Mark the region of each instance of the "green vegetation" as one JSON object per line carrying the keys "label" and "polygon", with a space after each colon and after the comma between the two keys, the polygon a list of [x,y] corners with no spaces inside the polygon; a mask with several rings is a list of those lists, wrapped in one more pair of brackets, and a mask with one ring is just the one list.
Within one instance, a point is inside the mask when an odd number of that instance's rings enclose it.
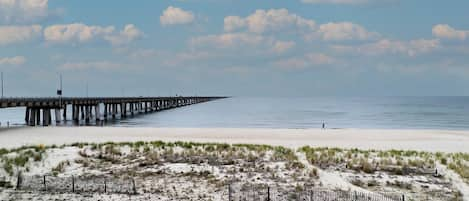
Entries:
{"label": "green vegetation", "polygon": [[[74,143],[69,145],[53,146],[26,146],[13,149],[0,149],[0,165],[9,175],[13,175],[17,168],[30,169],[28,163],[42,161],[47,149],[60,148],[67,146],[78,147],[81,158],[75,161],[86,167],[95,167],[107,162],[113,163],[120,163],[124,160],[136,162],[138,166],[147,166],[166,163],[181,163],[198,164],[205,163],[211,165],[230,165],[237,164],[245,171],[251,170],[258,171],[269,171],[272,167],[267,167],[262,163],[265,161],[280,162],[284,164],[283,168],[291,170],[305,169],[304,164],[298,161],[295,150],[279,146],[243,144],[209,143],[185,142],[180,141],[174,142],[153,141],[149,142],[140,141],[139,142]],[[469,153],[446,153],[438,152],[434,153],[408,150],[389,150],[385,151],[377,150],[343,149],[339,148],[317,147],[304,146],[297,150],[304,153],[308,162],[322,169],[330,167],[344,167],[349,170],[372,174],[379,172],[386,172],[397,175],[418,174],[426,172],[433,172],[436,164],[446,165],[450,169],[457,173],[469,183]],[[55,174],[61,173],[69,162],[63,162],[50,170]],[[311,177],[318,177],[318,169],[303,173]]]}
{"label": "green vegetation", "polygon": [[392,181],[388,181],[386,184],[386,185],[391,186],[395,186],[402,189],[412,190],[413,186],[412,187],[412,183],[408,182],[398,181],[399,180],[396,180]]}
{"label": "green vegetation", "polygon": [[283,160],[290,161],[296,161],[297,159],[296,155],[295,155],[293,150],[283,147],[278,146],[274,148],[274,152],[272,158],[273,156],[273,160],[278,161],[285,161]]}
{"label": "green vegetation", "polygon": [[55,174],[55,176],[58,175],[60,173],[64,172],[65,168],[65,167],[70,165],[70,163],[67,159],[67,161],[63,161],[59,163],[56,167],[52,168],[52,170],[51,170],[54,176]]}
{"label": "green vegetation", "polygon": [[443,165],[447,165],[449,169],[453,170],[463,178],[469,181],[469,154],[465,153],[449,153],[435,152],[437,153],[407,150],[392,150],[384,151],[368,150],[348,149],[326,148],[328,147],[318,148],[306,146],[300,148],[299,151],[304,152],[308,161],[312,164],[322,168],[333,167],[337,167],[343,165],[347,168],[352,170],[359,171],[370,174],[380,171],[398,175],[416,174],[433,172],[437,162]]}
{"label": "green vegetation", "polygon": [[458,174],[464,179],[465,179],[467,183],[469,180],[469,168],[468,161],[465,161],[465,164],[460,160],[457,161],[452,163],[451,162],[448,166],[448,168],[454,171]]}
{"label": "green vegetation", "polygon": [[4,161],[3,167],[6,173],[8,173],[10,176],[13,175],[14,171],[13,173],[13,165],[10,160],[6,160],[8,161]]}
{"label": "green vegetation", "polygon": [[2,148],[0,150],[0,156],[4,155],[10,152],[9,151],[9,150]]}
{"label": "green vegetation", "polygon": [[25,166],[29,163],[27,162],[33,161],[37,162],[42,160],[43,159],[43,155],[45,152],[45,148],[42,146],[24,146],[26,147],[22,147],[14,149],[9,150],[5,149],[0,149],[0,155],[3,168],[10,176],[14,174],[15,167],[24,168],[29,168]]}

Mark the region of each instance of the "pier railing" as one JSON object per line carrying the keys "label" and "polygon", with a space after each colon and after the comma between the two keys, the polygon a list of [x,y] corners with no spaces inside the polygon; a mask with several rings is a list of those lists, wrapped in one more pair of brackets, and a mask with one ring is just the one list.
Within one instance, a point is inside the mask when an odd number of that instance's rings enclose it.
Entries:
{"label": "pier railing", "polygon": [[60,100],[61,104],[85,103],[91,103],[89,102],[98,103],[107,103],[105,102],[113,103],[120,102],[118,103],[141,102],[157,101],[166,100],[172,100],[170,101],[179,100],[187,100],[191,99],[206,100],[212,100],[216,99],[227,98],[228,97],[216,96],[179,96],[157,97],[144,97],[141,96],[137,97],[8,97],[0,98],[0,108],[13,107],[18,107],[31,105],[37,105],[37,103],[46,104],[48,105],[57,104]]}

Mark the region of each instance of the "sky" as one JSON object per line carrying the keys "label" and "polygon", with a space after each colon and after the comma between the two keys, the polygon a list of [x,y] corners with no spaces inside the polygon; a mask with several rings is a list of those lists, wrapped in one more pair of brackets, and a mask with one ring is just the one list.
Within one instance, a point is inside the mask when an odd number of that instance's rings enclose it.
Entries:
{"label": "sky", "polygon": [[244,0],[141,0],[137,1],[111,0],[95,1],[85,0],[0,0],[0,69],[4,74],[4,96],[54,96],[59,84],[59,75],[62,75],[64,96],[158,96],[186,95],[270,96],[469,96],[469,0],[440,1],[432,0],[321,0],[248,1]]}

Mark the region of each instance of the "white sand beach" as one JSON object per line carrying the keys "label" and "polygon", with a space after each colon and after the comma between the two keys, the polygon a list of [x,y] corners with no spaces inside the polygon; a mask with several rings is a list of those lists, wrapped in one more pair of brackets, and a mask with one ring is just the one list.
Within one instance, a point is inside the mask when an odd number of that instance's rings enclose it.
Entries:
{"label": "white sand beach", "polygon": [[24,128],[17,128],[0,131],[0,148],[11,148],[26,145],[34,145],[41,144],[50,145],[54,144],[58,145],[79,142],[96,142],[153,141],[157,140],[168,141],[181,141],[260,144],[278,145],[295,148],[306,145],[314,146],[371,149],[406,149],[436,152],[469,152],[469,131],[431,130],[355,129],[265,129],[239,128],[145,128],[111,127],[28,127]]}
{"label": "white sand beach", "polygon": [[[405,151],[376,151],[323,149],[314,147],[330,147],[387,150],[391,149],[451,152],[469,152],[469,131],[433,130],[390,130],[368,129],[259,129],[237,128],[140,128],[118,127],[26,127],[0,130],[0,148],[12,148],[27,145],[60,145],[78,142],[105,143],[100,145],[92,144],[39,148],[43,146],[31,148],[27,147],[16,150],[3,150],[0,173],[4,185],[15,186],[19,170],[25,177],[21,192],[8,188],[0,193],[0,200],[34,200],[39,197],[45,200],[83,200],[87,196],[93,200],[122,200],[127,194],[103,194],[99,190],[91,194],[71,193],[49,193],[42,190],[42,183],[33,182],[37,176],[48,175],[50,181],[49,188],[54,189],[57,183],[59,187],[66,186],[70,176],[87,176],[87,188],[98,189],[102,183],[100,178],[118,175],[122,178],[132,176],[138,185],[133,200],[168,200],[195,200],[227,200],[228,191],[225,182],[237,181],[236,185],[274,185],[278,192],[289,192],[299,186],[312,186],[319,189],[332,189],[348,192],[359,192],[371,195],[404,195],[410,199],[419,200],[433,200],[428,197],[429,192],[437,200],[453,200],[469,201],[469,189],[466,171],[468,154],[452,153],[436,153]],[[143,142],[118,144],[105,142],[122,142],[153,141],[158,140],[169,142],[173,141],[260,144],[277,145],[292,148],[310,145],[302,149],[291,149],[280,147],[267,149],[263,146],[248,145],[242,146],[224,146],[186,145],[191,143],[147,143]],[[239,186],[238,191],[239,195],[245,195]],[[440,173],[436,176],[432,173],[436,170]],[[263,193],[261,186],[257,191]]]}

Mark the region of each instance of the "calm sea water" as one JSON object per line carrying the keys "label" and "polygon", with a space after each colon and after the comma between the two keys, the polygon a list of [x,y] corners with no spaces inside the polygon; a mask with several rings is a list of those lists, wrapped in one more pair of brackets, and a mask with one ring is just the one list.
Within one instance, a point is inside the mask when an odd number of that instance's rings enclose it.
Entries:
{"label": "calm sea water", "polygon": [[[375,128],[398,129],[444,129],[465,130],[469,129],[469,97],[362,97],[358,98],[340,97],[294,98],[254,98],[236,97],[227,99],[218,100],[170,110],[123,119],[105,123],[105,126],[148,127],[219,127],[242,128],[317,128],[321,127],[322,122],[326,122],[328,128]],[[0,121],[4,127],[7,120],[12,125],[21,126],[24,122],[24,108],[14,108],[12,109],[0,109]],[[70,121],[67,125],[71,125]]]}

